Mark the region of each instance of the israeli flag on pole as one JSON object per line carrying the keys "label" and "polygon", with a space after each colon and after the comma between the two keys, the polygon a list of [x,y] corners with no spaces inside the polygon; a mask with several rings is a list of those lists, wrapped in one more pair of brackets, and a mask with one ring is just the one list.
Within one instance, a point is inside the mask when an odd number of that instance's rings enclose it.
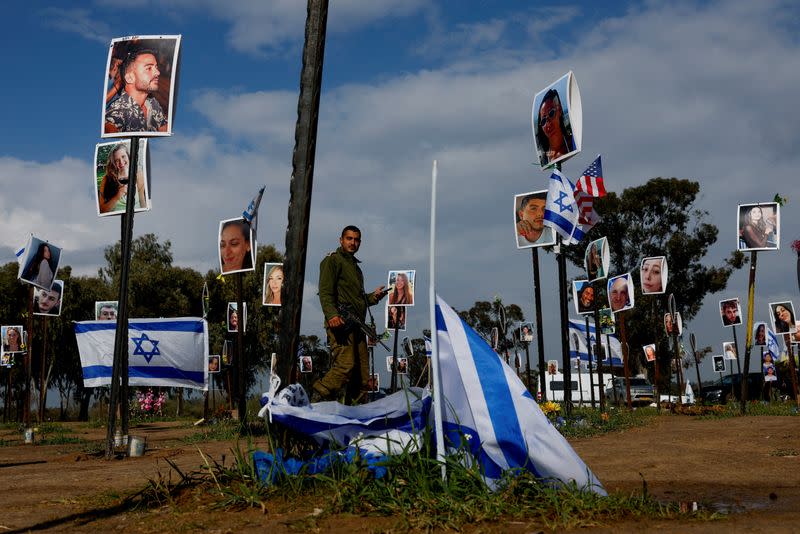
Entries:
{"label": "israeli flag on pole", "polygon": [[767,352],[772,355],[773,360],[777,362],[780,358],[780,348],[778,343],[778,339],[775,333],[768,327],[766,327],[767,339]]}
{"label": "israeli flag on pole", "polygon": [[[129,384],[134,386],[186,387],[207,390],[208,335],[206,321],[198,318],[172,318],[168,319],[130,319],[128,330],[129,364]],[[107,386],[111,384],[116,321],[84,321],[75,322],[74,326],[81,362],[85,387]]]}
{"label": "israeli flag on pole", "polygon": [[574,197],[575,187],[565,175],[561,174],[558,170],[554,170],[550,178],[544,215],[544,225],[552,228],[562,237],[564,244],[577,244],[585,235],[578,224],[579,210]]}
{"label": "israeli flag on pole", "polygon": [[444,435],[451,445],[459,445],[465,439],[483,468],[485,477],[490,486],[508,469],[525,469],[542,479],[576,484],[602,495],[606,494],[602,485],[561,434],[554,428],[515,373],[472,328],[467,325],[445,301],[436,296],[436,326],[442,382]]}
{"label": "israeli flag on pole", "polygon": [[[586,344],[586,333],[585,322],[576,320],[569,320],[569,333],[570,355],[573,360],[579,357],[583,361],[589,362],[589,356]],[[609,335],[610,347],[605,337],[601,335],[601,344],[605,351],[605,359],[602,360],[605,365],[623,366],[621,344],[618,338],[614,335]],[[590,341],[592,345],[592,361],[596,362],[598,358],[595,353],[596,342],[595,327],[591,322],[589,326]],[[576,334],[578,342],[578,351],[575,350],[573,333]],[[611,361],[607,360],[610,353]]]}

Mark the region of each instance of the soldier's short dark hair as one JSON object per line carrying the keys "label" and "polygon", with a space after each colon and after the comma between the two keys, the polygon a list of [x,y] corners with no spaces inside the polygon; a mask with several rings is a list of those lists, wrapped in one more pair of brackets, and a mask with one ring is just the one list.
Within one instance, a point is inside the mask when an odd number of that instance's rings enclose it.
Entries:
{"label": "soldier's short dark hair", "polygon": [[346,232],[350,231],[358,233],[359,235],[361,234],[361,230],[356,226],[352,225],[348,225],[342,230],[341,237],[343,238]]}

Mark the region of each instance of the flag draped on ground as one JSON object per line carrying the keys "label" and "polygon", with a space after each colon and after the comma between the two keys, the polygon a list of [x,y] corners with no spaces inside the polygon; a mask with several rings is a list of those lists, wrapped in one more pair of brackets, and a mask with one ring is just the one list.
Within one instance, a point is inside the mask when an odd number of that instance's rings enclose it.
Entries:
{"label": "flag draped on ground", "polygon": [[583,173],[576,183],[574,194],[579,214],[578,222],[583,232],[587,233],[596,223],[600,221],[600,217],[594,209],[593,203],[594,199],[605,196],[606,192],[602,175],[602,171],[601,156],[598,156],[594,161]]}
{"label": "flag draped on ground", "polygon": [[[569,329],[570,355],[572,359],[579,357],[583,361],[589,361],[589,356],[586,344],[586,328],[584,322],[575,320],[569,320]],[[620,340],[614,335],[609,335],[607,340],[601,334],[601,344],[605,352],[605,357],[602,361],[606,365],[622,366],[622,354]],[[592,345],[592,361],[597,362],[596,345],[596,331],[594,325],[590,323],[589,328],[590,341]],[[578,348],[576,352],[574,344],[574,339],[578,340]],[[610,354],[611,361],[607,360]]]}
{"label": "flag draped on ground", "polygon": [[467,325],[447,303],[437,296],[436,305],[436,324],[442,382],[444,434],[451,446],[466,443],[481,464],[485,477],[490,485],[508,469],[523,469],[551,482],[572,483],[600,494],[606,494],[601,484],[564,438],[548,420],[516,374],[471,327]]}
{"label": "flag draped on ground", "polygon": [[[128,328],[129,368],[129,384],[133,386],[145,386],[184,387],[202,389],[207,387],[207,371],[208,339],[206,322],[198,318],[174,318],[170,319],[130,319]],[[73,324],[78,345],[85,387],[107,386],[111,383],[116,321],[84,321]]]}

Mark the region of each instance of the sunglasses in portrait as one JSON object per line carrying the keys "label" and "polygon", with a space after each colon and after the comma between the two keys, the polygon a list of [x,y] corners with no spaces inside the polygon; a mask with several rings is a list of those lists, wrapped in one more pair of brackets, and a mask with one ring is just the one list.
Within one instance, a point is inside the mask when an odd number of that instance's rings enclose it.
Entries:
{"label": "sunglasses in portrait", "polygon": [[550,120],[552,120],[555,116],[556,112],[556,108],[554,107],[547,112],[545,116],[540,118],[540,125],[543,126]]}

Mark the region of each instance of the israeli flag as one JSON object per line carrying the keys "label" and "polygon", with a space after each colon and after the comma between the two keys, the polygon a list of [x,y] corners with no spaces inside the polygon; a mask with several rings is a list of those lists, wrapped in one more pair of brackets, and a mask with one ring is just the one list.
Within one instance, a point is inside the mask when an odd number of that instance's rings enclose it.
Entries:
{"label": "israeli flag", "polygon": [[[206,321],[198,318],[172,318],[168,319],[130,319],[128,329],[129,367],[129,385],[136,386],[184,387],[207,390],[208,331]],[[116,321],[76,321],[74,327],[81,361],[85,388],[111,385]]]}
{"label": "israeli flag", "polygon": [[606,494],[602,485],[561,434],[554,428],[515,373],[472,328],[467,325],[446,302],[437,296],[436,324],[442,383],[444,433],[451,446],[457,446],[465,440],[483,468],[485,477],[490,486],[508,469],[527,469],[538,477],[556,483],[573,483],[602,495]]}
{"label": "israeli flag", "polygon": [[[570,355],[573,360],[579,358],[583,361],[589,362],[589,355],[586,343],[586,331],[585,322],[576,320],[569,320],[569,337]],[[623,366],[621,346],[619,339],[614,335],[609,335],[607,341],[605,336],[601,335],[601,345],[605,351],[603,361],[604,365]],[[596,362],[598,359],[596,352],[596,337],[594,324],[590,323],[589,328],[589,334],[592,347],[592,361]],[[578,342],[576,350],[575,339]],[[611,361],[607,360],[610,354]]]}
{"label": "israeli flag", "polygon": [[768,327],[766,327],[767,339],[767,352],[772,355],[773,361],[777,362],[780,358],[781,353],[779,348],[778,339],[775,333]]}
{"label": "israeli flag", "polygon": [[585,235],[578,224],[579,214],[579,209],[574,197],[575,187],[567,177],[557,170],[553,170],[550,179],[544,215],[544,225],[552,228],[562,237],[564,244],[577,244]]}

